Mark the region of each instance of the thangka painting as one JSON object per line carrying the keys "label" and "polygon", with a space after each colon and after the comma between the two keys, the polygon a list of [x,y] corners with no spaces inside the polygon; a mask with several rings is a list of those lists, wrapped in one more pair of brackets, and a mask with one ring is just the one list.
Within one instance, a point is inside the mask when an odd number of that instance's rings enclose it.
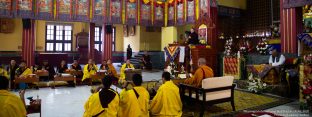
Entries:
{"label": "thangka painting", "polygon": [[36,11],[37,9],[36,14],[36,18],[42,20],[49,20],[53,19],[53,1],[55,0],[37,0],[36,3],[37,1],[37,5],[36,9],[37,7]]}
{"label": "thangka painting", "polygon": [[155,1],[154,10],[154,26],[158,26],[160,27],[164,26],[164,4],[156,2]]}
{"label": "thangka painting", "polygon": [[126,0],[126,15],[125,13],[126,19],[126,24],[129,25],[136,25],[137,23],[137,13],[138,15],[137,8],[137,0]]}
{"label": "thangka painting", "polygon": [[184,0],[177,0],[176,8],[177,10],[177,24],[179,25],[183,25],[184,23]]}
{"label": "thangka painting", "polygon": [[13,17],[13,12],[11,11],[13,11],[12,7],[11,7],[13,3],[12,0],[0,0],[0,17],[9,17],[7,18]]}
{"label": "thangka painting", "polygon": [[94,2],[92,9],[93,7],[93,14],[92,12],[93,17],[92,18],[92,22],[103,23],[105,21],[106,21],[107,16],[106,15],[106,10],[107,12],[106,7],[106,0],[93,0],[93,4]]}
{"label": "thangka painting", "polygon": [[113,23],[122,23],[122,0],[111,0],[110,3],[110,22]]}
{"label": "thangka painting", "polygon": [[171,26],[175,25],[175,1],[173,0],[171,0],[171,3],[169,0],[168,9],[168,24],[166,25]]}
{"label": "thangka painting", "polygon": [[34,17],[33,6],[33,0],[17,0],[16,5],[16,15],[17,17],[28,18],[32,18]]}
{"label": "thangka painting", "polygon": [[210,13],[210,8],[213,7],[217,7],[217,3],[216,0],[199,0],[199,15],[200,19],[202,17],[208,17]]}
{"label": "thangka painting", "polygon": [[141,18],[140,23],[140,25],[149,26],[153,25],[152,24],[151,15],[152,17],[151,9],[152,7],[151,6],[152,0],[141,0],[140,11],[140,20]]}
{"label": "thangka painting", "polygon": [[90,13],[89,0],[76,0],[75,9],[75,21],[89,21],[89,17],[90,15],[89,16]]}
{"label": "thangka painting", "polygon": [[187,20],[186,18],[187,22],[188,23],[194,23],[195,21],[195,0],[187,0]]}
{"label": "thangka painting", "polygon": [[71,0],[57,0],[57,17],[59,20],[66,21],[70,21],[72,20],[73,12],[73,1]]}

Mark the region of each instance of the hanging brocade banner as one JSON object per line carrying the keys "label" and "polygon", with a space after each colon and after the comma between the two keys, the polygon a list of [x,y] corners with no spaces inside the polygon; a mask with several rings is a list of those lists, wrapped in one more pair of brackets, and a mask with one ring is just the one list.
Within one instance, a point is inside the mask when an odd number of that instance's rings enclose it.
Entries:
{"label": "hanging brocade banner", "polygon": [[110,23],[117,23],[121,24],[122,22],[122,0],[111,0],[110,3]]}
{"label": "hanging brocade banner", "polygon": [[184,18],[185,20],[184,15],[184,0],[177,0],[176,8],[177,12],[177,17],[176,15],[177,19],[177,25],[184,25],[185,21]]}
{"label": "hanging brocade banner", "polygon": [[36,3],[37,1],[36,5],[37,5],[36,9],[37,7],[36,12],[36,19],[43,20],[49,20],[54,19],[53,14],[53,10],[54,0],[37,0]]}
{"label": "hanging brocade banner", "polygon": [[152,5],[151,7],[152,3],[151,5],[152,1],[153,0],[141,0],[140,5],[140,10],[141,8],[140,13],[140,25],[147,26],[151,26],[152,24],[152,20],[151,20],[152,18],[152,14],[151,16],[152,12],[151,13]]}
{"label": "hanging brocade banner", "polygon": [[217,4],[216,0],[199,0],[199,18],[202,18],[209,17],[209,14],[211,14],[210,12],[210,8],[213,7],[217,7]]}
{"label": "hanging brocade banner", "polygon": [[98,24],[105,22],[106,22],[107,18],[106,20],[107,16],[106,11],[107,11],[106,6],[106,0],[93,0],[93,5],[92,10],[93,8],[92,13],[93,17],[92,18],[92,22],[96,23],[100,23]]}
{"label": "hanging brocade banner", "polygon": [[186,2],[187,6],[186,4],[187,8],[187,16],[186,14],[187,18],[186,16],[186,22],[189,23],[195,23],[195,0],[187,0],[187,4]]}
{"label": "hanging brocade banner", "polygon": [[63,21],[72,21],[73,9],[73,0],[57,0],[57,7],[56,11],[57,9],[56,13],[57,19]]}
{"label": "hanging brocade banner", "polygon": [[5,17],[9,18],[13,17],[13,14],[12,9],[13,11],[12,7],[13,1],[11,0],[0,0],[0,17]]}
{"label": "hanging brocade banner", "polygon": [[16,0],[16,9],[15,16],[21,18],[32,18],[34,17],[33,0]]}
{"label": "hanging brocade banner", "polygon": [[162,3],[155,2],[154,5],[154,26],[160,27],[164,26],[164,11],[165,5],[166,4]]}
{"label": "hanging brocade banner", "polygon": [[126,10],[125,8],[126,12],[125,14],[126,20],[125,24],[126,23],[128,25],[135,25],[137,24],[138,14],[137,16],[138,12],[138,10],[137,9],[139,8],[137,8],[138,6],[137,0],[126,0]]}
{"label": "hanging brocade banner", "polygon": [[90,6],[89,2],[91,1],[87,0],[76,0],[75,4],[75,8],[74,12],[75,10],[74,14],[75,12],[74,19],[76,21],[90,21]]}
{"label": "hanging brocade banner", "polygon": [[168,22],[167,26],[171,26],[175,25],[175,17],[176,11],[175,7],[176,3],[175,0],[171,0],[170,2],[169,0],[168,7]]}
{"label": "hanging brocade banner", "polygon": [[174,61],[178,54],[179,54],[180,50],[179,46],[169,46],[168,48],[168,46],[164,48],[164,50],[167,56],[170,60],[172,63]]}

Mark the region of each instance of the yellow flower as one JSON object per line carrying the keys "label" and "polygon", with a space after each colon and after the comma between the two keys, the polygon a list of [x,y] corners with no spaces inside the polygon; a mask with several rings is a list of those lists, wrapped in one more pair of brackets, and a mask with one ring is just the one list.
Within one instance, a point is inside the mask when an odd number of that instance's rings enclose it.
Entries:
{"label": "yellow flower", "polygon": [[151,1],[149,0],[143,0],[144,5],[145,4],[147,4]]}
{"label": "yellow flower", "polygon": [[129,2],[133,3],[137,1],[135,0],[129,0]]}

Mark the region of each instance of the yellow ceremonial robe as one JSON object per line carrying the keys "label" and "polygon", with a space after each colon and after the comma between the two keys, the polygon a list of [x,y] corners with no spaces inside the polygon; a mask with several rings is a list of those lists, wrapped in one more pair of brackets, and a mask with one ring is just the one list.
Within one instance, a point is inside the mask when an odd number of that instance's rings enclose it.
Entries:
{"label": "yellow ceremonial robe", "polygon": [[152,116],[162,117],[164,116],[168,117],[169,116],[174,117],[178,117],[182,116],[182,103],[180,98],[179,89],[172,81],[167,81],[162,85],[160,86],[155,97],[153,99],[151,103],[151,109],[150,109]]}
{"label": "yellow ceremonial robe", "polygon": [[10,78],[7,71],[5,69],[1,68],[0,69],[0,76],[3,76],[9,79]]}
{"label": "yellow ceremonial robe", "polygon": [[149,99],[150,97],[148,92],[144,87],[138,86],[139,87],[134,87],[135,90],[138,94],[138,99],[133,89],[126,91],[124,88],[120,94],[120,109],[118,113],[118,116],[121,117],[148,117],[149,115],[149,110],[148,112],[149,106]]}
{"label": "yellow ceremonial robe", "polygon": [[[202,80],[206,78],[209,78],[214,76],[213,70],[209,67],[205,65],[201,66],[195,71],[195,72],[194,76],[191,78],[186,79],[184,82],[185,84],[189,84],[192,85],[196,87],[201,87],[202,83]],[[205,73],[202,72],[204,71]],[[203,76],[204,75],[206,76]]]}
{"label": "yellow ceremonial robe", "polygon": [[109,69],[109,73],[110,71],[113,75],[113,76],[117,78],[117,72],[115,68],[112,64],[110,64],[108,65]]}
{"label": "yellow ceremonial robe", "polygon": [[127,65],[125,64],[127,63],[123,64],[120,70],[120,79],[123,80],[124,80],[126,76],[125,73],[126,68],[133,68],[134,70],[134,68],[133,64]]}
{"label": "yellow ceremonial robe", "polygon": [[[108,89],[116,94],[113,100],[110,102],[109,103],[107,108],[103,108],[101,104],[100,97],[98,96],[100,96],[99,92],[95,93],[90,96],[88,100],[85,104],[84,107],[85,111],[83,117],[91,117],[96,115],[99,114],[97,117],[117,117],[117,113],[119,109],[119,96],[116,92],[111,89]],[[108,97],[103,97],[106,98]]]}
{"label": "yellow ceremonial robe", "polygon": [[[22,74],[17,77],[22,77],[26,78],[28,75],[32,74],[32,70],[28,68],[25,69],[27,70],[24,70]],[[19,70],[21,68],[16,69]]]}
{"label": "yellow ceremonial robe", "polygon": [[25,107],[22,101],[19,97],[14,94],[13,94],[6,90],[0,90],[0,117],[26,117],[27,112],[26,111]]}
{"label": "yellow ceremonial robe", "polygon": [[90,78],[90,76],[96,74],[96,73],[98,69],[96,65],[94,65],[94,70],[89,70],[91,71],[88,70],[89,64],[86,64],[84,67],[83,72],[83,76],[82,81],[83,81],[88,78]]}

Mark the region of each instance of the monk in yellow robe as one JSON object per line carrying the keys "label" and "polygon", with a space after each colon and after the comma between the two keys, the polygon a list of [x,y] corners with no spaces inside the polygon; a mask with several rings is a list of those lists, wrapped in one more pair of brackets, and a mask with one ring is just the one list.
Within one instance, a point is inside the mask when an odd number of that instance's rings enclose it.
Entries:
{"label": "monk in yellow robe", "polygon": [[16,69],[16,73],[17,77],[21,78],[25,78],[29,75],[32,74],[32,70],[28,68],[27,68],[25,60],[24,62],[23,60],[20,64],[19,68]]}
{"label": "monk in yellow robe", "polygon": [[16,95],[9,92],[8,89],[9,83],[9,79],[3,76],[0,76],[0,112],[0,117],[26,117],[27,112],[26,111],[25,105],[21,99],[24,99],[24,91],[21,93],[20,91],[20,95],[21,97],[16,96]]}
{"label": "monk in yellow robe", "polygon": [[158,117],[169,117],[167,116],[174,117],[181,117],[182,115],[182,103],[180,98],[179,89],[171,80],[170,77],[170,73],[168,72],[164,72],[162,75],[163,84],[160,86],[155,97],[153,99],[151,103],[151,107],[150,110],[153,117],[155,116]]}
{"label": "monk in yellow robe", "polygon": [[126,69],[135,69],[133,65],[134,64],[131,64],[129,59],[128,59],[125,64],[123,64],[120,70],[120,80],[125,80],[126,75],[125,74]]}
{"label": "monk in yellow robe", "polygon": [[189,84],[194,86],[197,87],[201,87],[202,83],[202,80],[206,78],[209,78],[214,76],[213,70],[209,67],[206,64],[206,60],[204,58],[200,58],[198,61],[198,66],[199,66],[197,70],[195,72],[194,76],[185,80],[184,82],[185,84]]}
{"label": "monk in yellow robe", "polygon": [[118,78],[117,72],[114,66],[113,65],[111,60],[109,60],[111,59],[107,60],[108,69],[110,69],[108,71],[110,75],[111,73],[114,77]]}
{"label": "monk in yellow robe", "polygon": [[90,76],[96,74],[96,73],[98,69],[96,65],[95,65],[93,60],[91,59],[89,59],[88,62],[89,63],[85,65],[83,71],[83,76],[82,81],[83,81],[90,78]]}
{"label": "monk in yellow robe", "polygon": [[117,115],[119,108],[119,96],[117,92],[110,88],[112,84],[112,76],[104,76],[106,77],[102,79],[103,87],[100,91],[95,93],[91,95],[85,104],[84,108],[85,110],[83,117],[117,117]]}
{"label": "monk in yellow robe", "polygon": [[0,66],[0,76],[3,76],[9,79],[10,78],[8,73],[4,68],[3,70],[2,66]]}
{"label": "monk in yellow robe", "polygon": [[126,89],[129,82],[125,82],[123,86],[123,89],[120,94],[120,109],[118,115],[120,117],[148,117],[149,115],[149,110],[148,112],[149,106],[149,101],[150,97],[148,92],[145,88],[141,86],[142,82],[142,76],[139,74],[134,74],[133,77],[133,87],[132,89],[127,91]]}

